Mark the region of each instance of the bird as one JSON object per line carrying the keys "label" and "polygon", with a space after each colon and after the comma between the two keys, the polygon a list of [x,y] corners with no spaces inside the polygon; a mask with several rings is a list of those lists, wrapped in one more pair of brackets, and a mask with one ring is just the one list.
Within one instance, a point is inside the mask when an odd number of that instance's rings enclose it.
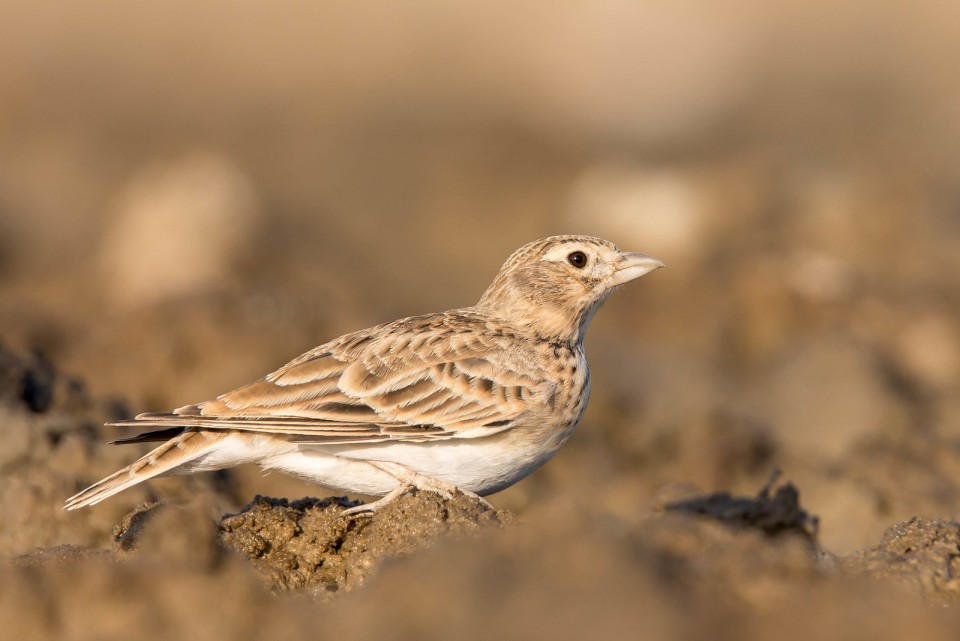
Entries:
{"label": "bird", "polygon": [[153,477],[228,468],[245,463],[258,463],[264,471],[279,470],[332,490],[381,498],[346,509],[345,514],[370,515],[408,491],[432,491],[448,498],[460,493],[481,499],[515,484],[552,458],[578,427],[590,396],[591,378],[584,350],[584,335],[595,313],[608,296],[623,285],[665,265],[645,254],[623,252],[609,241],[590,236],[562,235],[527,243],[508,258],[476,305],[443,312],[409,317],[347,334],[307,351],[261,379],[210,400],[162,413],[146,413],[107,425],[150,430],[112,443],[161,442],[152,452],[67,499],[63,508],[70,510],[90,506]]}

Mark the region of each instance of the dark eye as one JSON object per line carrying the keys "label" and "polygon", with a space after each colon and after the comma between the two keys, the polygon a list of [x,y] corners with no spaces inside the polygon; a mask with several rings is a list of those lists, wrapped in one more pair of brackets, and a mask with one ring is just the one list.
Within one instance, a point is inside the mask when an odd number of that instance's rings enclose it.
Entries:
{"label": "dark eye", "polygon": [[575,251],[570,253],[567,258],[569,263],[577,269],[581,269],[585,267],[587,263],[587,257],[585,253],[581,251]]}

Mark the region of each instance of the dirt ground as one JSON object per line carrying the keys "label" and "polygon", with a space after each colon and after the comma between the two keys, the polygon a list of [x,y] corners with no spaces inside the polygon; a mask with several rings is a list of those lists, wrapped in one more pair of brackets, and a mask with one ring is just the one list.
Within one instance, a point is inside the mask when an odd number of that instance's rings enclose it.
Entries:
{"label": "dirt ground", "polygon": [[[955,71],[960,61],[960,10],[935,3],[810,3],[511,3],[508,21],[494,2],[471,8],[416,0],[375,12],[332,1],[294,9],[249,2],[149,2],[37,10],[35,3],[12,1],[0,9],[0,553],[0,626],[15,639],[377,638],[954,639],[960,533],[960,111]],[[617,292],[597,315],[586,340],[594,387],[583,425],[556,458],[523,482],[490,498],[494,512],[463,497],[410,496],[373,518],[345,519],[342,506],[367,497],[332,497],[322,488],[252,468],[150,481],[90,509],[64,513],[63,499],[142,454],[141,445],[108,446],[118,433],[103,422],[197,402],[255,379],[322,341],[378,322],[474,303],[508,254],[529,240],[557,233],[591,233],[664,260],[668,267]]]}
{"label": "dirt ground", "polygon": [[890,528],[878,543],[845,555],[834,554],[818,541],[819,521],[800,501],[802,492],[773,475],[754,497],[706,493],[679,484],[661,488],[656,499],[611,510],[603,497],[587,491],[557,492],[519,514],[492,510],[466,495],[446,500],[432,493],[408,494],[372,516],[344,517],[341,510],[354,504],[348,497],[275,499],[258,496],[235,513],[222,513],[239,484],[234,474],[177,478],[157,490],[115,524],[97,509],[67,514],[56,507],[90,472],[114,466],[117,448],[103,447],[100,409],[77,381],[65,378],[48,361],[4,350],[0,392],[6,419],[29,442],[5,463],[3,550],[6,568],[0,579],[0,615],[13,639],[99,639],[133,635],[161,639],[235,635],[255,639],[317,634],[361,638],[484,638],[494,634],[516,639],[539,635],[574,639],[598,633],[611,638],[718,638],[805,638],[828,629],[830,638],[899,638],[922,629],[924,638],[950,638],[959,620],[952,608],[960,595],[956,564],[960,554],[960,523],[915,517]]}

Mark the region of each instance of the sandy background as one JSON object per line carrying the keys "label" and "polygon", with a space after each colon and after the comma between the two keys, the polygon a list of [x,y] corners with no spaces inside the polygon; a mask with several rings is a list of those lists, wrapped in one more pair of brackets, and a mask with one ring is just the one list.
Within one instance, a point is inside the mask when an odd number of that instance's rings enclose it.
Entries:
{"label": "sandy background", "polygon": [[[580,431],[550,465],[492,501],[518,518],[489,541],[444,545],[391,564],[365,587],[330,605],[269,596],[246,563],[190,541],[190,520],[184,545],[143,549],[121,564],[90,558],[19,565],[0,590],[34,597],[0,607],[0,619],[43,638],[107,638],[140,624],[144,638],[200,638],[211,630],[282,638],[286,635],[575,637],[601,628],[609,636],[746,638],[944,635],[958,623],[954,614],[864,579],[839,579],[779,538],[698,530],[690,548],[667,550],[674,522],[653,517],[662,496],[681,487],[754,496],[776,467],[800,489],[802,506],[819,518],[818,548],[835,562],[874,548],[889,527],[913,517],[953,519],[960,510],[960,111],[960,9],[934,2],[723,2],[487,3],[471,6],[417,0],[391,6],[233,2],[0,4],[0,355],[2,415],[0,552],[9,558],[64,544],[108,550],[113,526],[144,499],[208,496],[204,519],[237,510],[258,494],[282,497],[325,496],[318,488],[253,469],[202,478],[159,480],[78,515],[59,513],[60,500],[135,456],[135,449],[108,448],[102,420],[201,401],[259,376],[335,335],[390,319],[474,303],[508,254],[531,239],[558,233],[588,233],[657,257],[670,266],[612,297],[593,323],[588,340],[594,395]],[[225,596],[198,615],[181,612],[201,594]],[[933,546],[960,555],[944,524]],[[759,584],[730,569],[756,560]],[[350,624],[379,611],[378,623]]]}

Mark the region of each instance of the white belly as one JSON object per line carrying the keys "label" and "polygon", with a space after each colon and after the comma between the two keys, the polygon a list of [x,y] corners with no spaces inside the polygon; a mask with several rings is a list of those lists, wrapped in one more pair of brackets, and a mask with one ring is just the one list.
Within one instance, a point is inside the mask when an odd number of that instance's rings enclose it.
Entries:
{"label": "white belly", "polygon": [[256,463],[266,470],[275,470],[295,475],[333,490],[375,496],[385,495],[397,487],[397,479],[364,461],[379,461],[397,463],[421,474],[457,485],[463,489],[482,495],[488,495],[504,489],[525,477],[551,458],[566,438],[549,444],[507,442],[501,438],[452,439],[430,443],[399,442],[370,444],[324,445],[295,444],[268,437],[242,438],[226,438],[214,449],[180,468],[179,472],[188,472],[221,469],[244,463]]}
{"label": "white belly", "polygon": [[466,490],[482,495],[488,495],[506,488],[525,477],[552,457],[556,450],[544,451],[543,446],[504,450],[505,443],[498,439],[488,443],[486,439],[466,439],[431,443],[385,443],[364,445],[304,446],[263,459],[260,464],[266,469],[275,469],[299,476],[334,490],[370,495],[383,495],[396,488],[398,480],[364,462],[366,460],[398,463],[427,476],[454,484]]}

